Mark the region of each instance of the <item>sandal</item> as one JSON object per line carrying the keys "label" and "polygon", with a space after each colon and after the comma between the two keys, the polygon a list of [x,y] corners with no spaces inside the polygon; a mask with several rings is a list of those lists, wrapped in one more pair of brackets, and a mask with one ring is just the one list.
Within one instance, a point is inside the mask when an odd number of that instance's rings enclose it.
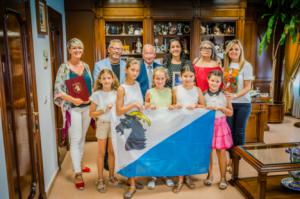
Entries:
{"label": "sandal", "polygon": [[228,185],[227,184],[226,180],[225,179],[221,179],[221,180],[219,184],[219,189],[224,190],[226,189]]}
{"label": "sandal", "polygon": [[204,185],[207,186],[211,186],[213,182],[213,176],[207,176],[207,177],[204,181]]}
{"label": "sandal", "polygon": [[136,190],[135,186],[130,186],[128,190],[127,189],[127,193],[126,191],[123,196],[124,198],[125,199],[131,199],[135,193],[136,191]]}
{"label": "sandal", "polygon": [[110,184],[114,186],[118,186],[120,183],[118,179],[114,176],[110,176],[108,181],[109,183]]}
{"label": "sandal", "polygon": [[153,190],[155,188],[156,184],[156,178],[154,177],[153,176],[149,182],[148,181],[147,187],[149,190]]}
{"label": "sandal", "polygon": [[106,186],[104,180],[105,179],[98,179],[96,185],[97,183],[97,190],[101,193],[105,193],[106,191]]}
{"label": "sandal", "polygon": [[172,188],[173,193],[179,193],[180,192],[182,188],[184,183],[182,182],[178,182],[173,188],[173,190]]}
{"label": "sandal", "polygon": [[76,175],[75,173],[75,183],[74,181],[75,187],[79,190],[83,190],[85,186],[82,175],[81,173],[77,173]]}
{"label": "sandal", "polygon": [[193,189],[195,188],[195,184],[191,178],[190,176],[185,176],[184,179],[184,181],[188,188]]}

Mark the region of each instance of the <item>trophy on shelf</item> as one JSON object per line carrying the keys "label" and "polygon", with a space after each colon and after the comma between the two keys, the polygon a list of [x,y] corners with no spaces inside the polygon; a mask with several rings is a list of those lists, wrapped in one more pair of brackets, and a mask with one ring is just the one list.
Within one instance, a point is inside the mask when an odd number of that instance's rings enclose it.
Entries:
{"label": "trophy on shelf", "polygon": [[234,34],[234,27],[232,26],[227,26],[227,27],[224,32],[227,34]]}
{"label": "trophy on shelf", "polygon": [[160,48],[161,52],[167,52],[167,40],[168,39],[164,38],[164,41]]}
{"label": "trophy on shelf", "polygon": [[210,34],[211,31],[209,25],[207,23],[206,28],[206,34]]}
{"label": "trophy on shelf", "polygon": [[161,29],[162,35],[167,35],[168,33],[168,26],[166,25],[161,25]]}
{"label": "trophy on shelf", "polygon": [[201,24],[201,34],[207,34],[207,32],[205,26],[202,26]]}
{"label": "trophy on shelf", "polygon": [[188,54],[189,53],[188,46],[187,48],[188,44],[187,46],[187,40],[185,37],[183,40],[183,49],[185,54]]}
{"label": "trophy on shelf", "polygon": [[121,35],[126,35],[125,26],[124,22],[122,26],[122,31]]}
{"label": "trophy on shelf", "polygon": [[140,28],[138,28],[134,30],[134,35],[142,35],[142,29]]}
{"label": "trophy on shelf", "polygon": [[105,31],[106,35],[109,35],[109,31],[110,27],[109,24],[106,24],[105,27]]}
{"label": "trophy on shelf", "polygon": [[119,33],[119,29],[116,25],[112,25],[110,28],[111,32],[111,34],[118,34]]}
{"label": "trophy on shelf", "polygon": [[142,44],[139,37],[138,39],[137,37],[136,49],[136,53],[140,54],[141,52],[142,54]]}
{"label": "trophy on shelf", "polygon": [[177,26],[176,25],[171,23],[171,22],[168,23],[169,27],[169,34],[172,35],[176,34],[177,30]]}
{"label": "trophy on shelf", "polygon": [[183,30],[184,34],[189,34],[190,32],[190,26],[186,24],[185,26],[184,24]]}
{"label": "trophy on shelf", "polygon": [[178,35],[180,36],[183,35],[182,30],[182,26],[183,24],[182,23],[178,23],[177,26],[177,31],[178,29],[177,34]]}
{"label": "trophy on shelf", "polygon": [[128,26],[128,34],[130,35],[134,35],[134,24],[133,26],[132,24]]}
{"label": "trophy on shelf", "polygon": [[213,33],[217,35],[221,35],[222,33],[220,29],[219,24],[216,24],[213,28]]}
{"label": "trophy on shelf", "polygon": [[159,39],[157,38],[154,39],[155,46],[154,44],[155,51],[156,53],[160,53],[161,51],[161,50],[158,44],[159,43]]}

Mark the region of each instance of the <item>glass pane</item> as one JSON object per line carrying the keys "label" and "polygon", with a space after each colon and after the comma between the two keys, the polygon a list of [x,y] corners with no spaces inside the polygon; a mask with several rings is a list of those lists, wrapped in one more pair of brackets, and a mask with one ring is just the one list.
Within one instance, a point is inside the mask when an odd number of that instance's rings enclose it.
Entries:
{"label": "glass pane", "polygon": [[[281,144],[283,145],[278,144],[274,145],[268,145],[253,147],[242,147],[243,149],[256,159],[260,161],[262,163],[266,165],[267,164],[273,164],[294,163],[300,163],[300,159],[295,158],[295,152],[300,153],[300,144],[290,144],[286,143],[288,144]],[[294,151],[291,154],[291,150],[294,150],[295,147],[299,147],[298,151]],[[290,155],[294,153],[294,156]]]}
{"label": "glass pane", "polygon": [[25,79],[22,37],[20,24],[16,16],[8,14],[7,20],[6,21],[7,25],[8,45],[8,50],[11,74],[11,81],[12,105],[14,117],[13,119],[14,123],[14,141],[15,145],[14,150],[17,158],[17,162],[16,166],[18,170],[20,178],[18,180],[15,184],[19,184],[21,193],[21,198],[27,198],[29,195],[31,186],[32,178],[32,173],[31,168],[32,168],[30,151],[30,147],[28,129],[27,115],[26,94]]}

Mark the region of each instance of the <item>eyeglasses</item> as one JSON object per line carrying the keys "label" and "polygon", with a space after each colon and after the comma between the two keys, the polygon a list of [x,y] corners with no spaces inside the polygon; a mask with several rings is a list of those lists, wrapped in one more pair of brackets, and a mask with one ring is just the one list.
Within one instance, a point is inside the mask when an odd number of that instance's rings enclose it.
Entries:
{"label": "eyeglasses", "polygon": [[112,47],[109,48],[112,49],[114,51],[119,51],[119,52],[123,50],[122,48]]}
{"label": "eyeglasses", "polygon": [[200,50],[207,50],[208,51],[213,49],[210,47],[201,47]]}

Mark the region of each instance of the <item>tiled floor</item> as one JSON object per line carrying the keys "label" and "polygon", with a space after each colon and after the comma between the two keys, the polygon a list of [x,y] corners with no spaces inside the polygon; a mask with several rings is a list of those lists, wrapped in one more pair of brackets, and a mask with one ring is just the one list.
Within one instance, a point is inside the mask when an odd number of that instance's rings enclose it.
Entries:
{"label": "tiled floor", "polygon": [[[85,191],[78,191],[74,188],[73,181],[73,175],[71,165],[71,161],[68,153],[62,165],[62,169],[55,180],[52,188],[49,194],[49,199],[74,199],[85,198],[92,199],[96,198],[107,199],[117,199],[121,198],[124,191],[123,188],[108,187],[107,193],[102,194],[97,191],[95,187],[95,181],[97,177],[96,171],[97,171],[96,161],[97,155],[97,146],[96,142],[90,142],[86,144],[85,160],[91,168],[92,172],[84,175],[84,178],[86,185]],[[197,188],[193,190],[189,190],[186,186],[180,193],[176,194],[172,193],[169,188],[163,185],[158,186],[153,190],[147,190],[147,187],[142,190],[138,190],[134,198],[145,199],[170,199],[168,198],[177,199],[197,199],[201,198],[224,199],[241,199],[245,197],[234,187],[230,186],[224,191],[219,190],[217,185],[218,181],[218,166],[217,161],[215,161],[214,168],[214,173],[216,173],[214,183],[212,187],[205,187],[203,184],[203,179],[205,179],[205,175],[199,175],[195,176]],[[296,141],[300,141],[300,129],[293,126],[296,121],[300,121],[299,119],[295,119],[291,117],[285,117],[283,124],[269,124],[271,130],[265,133],[265,142],[268,143],[291,142]],[[240,170],[240,176],[255,176],[257,172],[244,162],[241,161]],[[230,177],[228,174],[228,180]]]}

